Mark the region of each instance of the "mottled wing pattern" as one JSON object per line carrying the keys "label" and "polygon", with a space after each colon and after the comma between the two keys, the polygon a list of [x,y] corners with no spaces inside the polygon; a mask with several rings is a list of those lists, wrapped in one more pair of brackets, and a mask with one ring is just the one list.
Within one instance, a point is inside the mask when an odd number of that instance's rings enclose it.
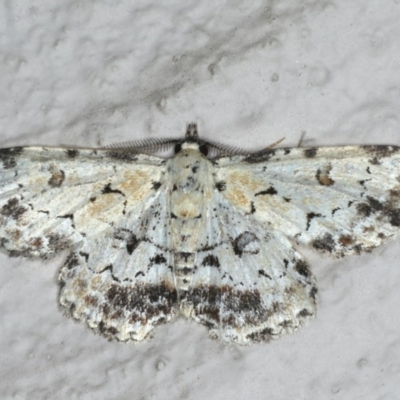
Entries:
{"label": "mottled wing pattern", "polygon": [[0,224],[1,230],[0,245],[12,256],[48,258],[64,249],[72,250],[60,272],[60,303],[74,318],[86,321],[90,327],[108,337],[123,340],[141,340],[149,334],[156,325],[170,320],[176,313],[176,293],[172,271],[172,255],[168,236],[166,232],[168,219],[165,192],[157,190],[160,186],[165,172],[164,161],[156,157],[109,150],[38,148],[7,148],[0,151]]}
{"label": "mottled wing pattern", "polygon": [[215,194],[209,210],[209,229],[203,229],[209,235],[214,235],[206,238],[211,245],[199,249],[196,260],[196,266],[191,289],[187,297],[192,305],[191,317],[208,328],[211,336],[226,342],[233,342],[244,345],[259,341],[266,341],[294,331],[314,317],[316,305],[316,289],[314,279],[301,255],[296,252],[283,234],[272,230],[258,220],[257,216],[249,212],[243,213],[236,209],[221,195]]}
{"label": "mottled wing pattern", "polygon": [[259,222],[278,231],[302,244],[308,245],[321,252],[326,252],[338,257],[370,250],[398,232],[400,227],[400,148],[392,146],[358,146],[360,147],[293,148],[269,150],[248,156],[238,156],[223,158],[216,162],[216,181],[221,193],[234,208],[254,216]]}

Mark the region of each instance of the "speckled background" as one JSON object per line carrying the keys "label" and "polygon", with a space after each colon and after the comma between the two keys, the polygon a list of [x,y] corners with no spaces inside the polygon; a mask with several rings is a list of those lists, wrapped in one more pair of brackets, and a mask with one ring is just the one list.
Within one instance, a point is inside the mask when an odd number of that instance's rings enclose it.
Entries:
{"label": "speckled background", "polygon": [[[182,135],[188,122],[197,121],[202,137],[255,150],[286,136],[285,146],[296,146],[303,132],[307,146],[379,143],[400,144],[400,0],[227,1],[139,1],[3,0],[0,4],[0,147],[31,144],[95,146],[127,140]],[[225,346],[208,338],[205,328],[183,320],[158,328],[154,340],[136,346],[109,342],[63,316],[58,309],[56,276],[65,254],[49,262],[11,259],[0,253],[0,399],[254,399],[357,399],[400,400],[400,238],[366,255],[338,260],[321,257],[303,249],[319,282],[320,304],[317,319],[299,332],[269,344],[243,348]]]}

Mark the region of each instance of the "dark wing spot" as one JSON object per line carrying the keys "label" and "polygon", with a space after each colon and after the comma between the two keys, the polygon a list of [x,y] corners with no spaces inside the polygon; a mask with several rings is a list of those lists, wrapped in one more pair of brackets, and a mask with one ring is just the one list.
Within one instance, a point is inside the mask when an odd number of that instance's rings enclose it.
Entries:
{"label": "dark wing spot", "polygon": [[167,261],[163,254],[156,254],[155,257],[151,258],[150,259],[150,263],[151,265],[158,264],[156,265],[165,264],[167,263]]}
{"label": "dark wing spot", "polygon": [[357,209],[358,214],[363,216],[364,217],[368,217],[373,213],[379,212],[382,211],[389,211],[391,207],[387,208],[385,204],[380,202],[380,201],[370,196],[367,196],[366,199],[367,199],[367,203],[358,203],[356,207]]}
{"label": "dark wing spot", "polygon": [[330,173],[333,167],[329,164],[322,168],[318,169],[316,174],[316,178],[318,182],[322,185],[327,186],[331,186],[336,182],[330,177]]}
{"label": "dark wing spot", "polygon": [[255,196],[266,195],[276,195],[278,193],[274,187],[272,186],[270,186],[267,190],[261,191],[255,194]]}
{"label": "dark wing spot", "polygon": [[371,181],[371,179],[367,179],[365,180],[361,180],[357,182],[365,189],[367,189],[365,185],[365,183]]}
{"label": "dark wing spot", "polygon": [[311,212],[307,214],[307,223],[306,230],[308,230],[310,226],[311,222],[312,219],[317,217],[321,217],[322,215],[318,213]]}
{"label": "dark wing spot", "polygon": [[358,214],[363,216],[364,217],[368,217],[371,215],[372,209],[368,204],[364,203],[358,203],[356,206],[357,212]]}
{"label": "dark wing spot", "polygon": [[114,235],[114,238],[121,241],[126,242],[126,249],[129,255],[131,255],[135,250],[138,246],[140,244],[141,240],[138,239],[135,234],[134,234],[130,231],[125,229],[121,229],[117,231],[116,231]]}
{"label": "dark wing spot", "polygon": [[381,163],[381,159],[386,157],[390,157],[394,154],[400,151],[400,147],[395,146],[379,145],[365,145],[367,146],[362,146],[366,153],[372,155],[372,158],[368,160],[372,165],[380,165]]}
{"label": "dark wing spot", "polygon": [[58,234],[54,233],[52,234],[51,234],[47,237],[48,241],[48,247],[50,250],[50,252],[56,252],[61,251],[71,246],[71,244],[68,240],[68,238],[66,238]]}
{"label": "dark wing spot", "polygon": [[70,219],[71,223],[71,225],[74,229],[75,228],[73,216],[73,214],[65,214],[67,215],[63,215],[57,216],[57,218],[66,219]]}
{"label": "dark wing spot", "polygon": [[222,191],[226,190],[226,182],[224,181],[220,181],[216,183],[216,187],[218,191],[222,192]]}
{"label": "dark wing spot", "polygon": [[201,265],[203,266],[207,266],[214,267],[218,269],[220,268],[219,258],[211,254],[208,254],[203,260]]}
{"label": "dark wing spot", "polygon": [[326,233],[323,237],[315,239],[312,243],[312,245],[316,250],[324,252],[328,252],[332,253],[335,249],[335,242],[333,237],[330,233]]}
{"label": "dark wing spot", "polygon": [[342,208],[336,207],[338,208],[333,209],[331,214],[333,217],[335,213],[341,209]]}
{"label": "dark wing spot", "polygon": [[129,255],[131,255],[135,249],[136,249],[140,242],[136,237],[136,236],[132,234],[129,239],[126,243],[126,248]]}
{"label": "dark wing spot", "polygon": [[382,211],[384,208],[384,204],[383,204],[374,198],[370,196],[367,196],[367,199],[369,204],[374,211]]}
{"label": "dark wing spot", "polygon": [[78,257],[75,253],[71,253],[68,257],[64,265],[67,269],[72,269],[80,265]]}
{"label": "dark wing spot", "polygon": [[394,154],[400,151],[400,147],[396,146],[380,145],[366,145],[361,147],[368,153],[372,154],[379,159],[380,158],[385,157],[389,157]]}
{"label": "dark wing spot", "polygon": [[83,259],[84,257],[86,262],[87,262],[89,258],[89,254],[85,252],[79,252],[79,255],[83,257]]}
{"label": "dark wing spot", "polygon": [[271,328],[266,328],[258,332],[254,332],[250,334],[249,334],[245,337],[251,340],[251,341],[258,342],[267,342],[272,339],[273,331]]}
{"label": "dark wing spot", "polygon": [[35,237],[37,238],[33,238],[29,241],[29,245],[30,247],[39,248],[43,245],[43,239],[40,237]]}
{"label": "dark wing spot", "polygon": [[379,157],[374,157],[368,161],[373,165],[379,165],[381,164],[380,159],[377,158]]}
{"label": "dark wing spot", "polygon": [[[396,189],[392,189],[389,191],[390,197],[390,201],[394,201],[398,202],[400,199],[400,188],[394,188]],[[400,178],[397,179],[400,181]]]}
{"label": "dark wing spot", "polygon": [[316,300],[316,298],[318,291],[317,287],[314,286],[310,291],[309,295],[311,295],[309,296],[315,300]]}
{"label": "dark wing spot", "polygon": [[338,240],[338,241],[343,247],[347,247],[353,244],[354,242],[354,238],[350,235],[341,235]]}
{"label": "dark wing spot", "polygon": [[91,308],[98,306],[98,301],[96,297],[90,295],[86,295],[84,298],[84,302],[87,307],[93,307]]}
{"label": "dark wing spot", "polygon": [[308,309],[304,309],[300,311],[297,315],[299,317],[308,317],[313,316],[313,313],[307,310]]}
{"label": "dark wing spot", "polygon": [[79,153],[79,151],[75,149],[68,149],[67,152],[68,157],[73,158],[77,157]]}
{"label": "dark wing spot", "polygon": [[48,182],[49,185],[55,188],[61,186],[65,178],[65,174],[63,170],[60,170],[53,172],[51,177]]}
{"label": "dark wing spot", "polygon": [[294,268],[299,274],[305,277],[309,277],[310,275],[310,273],[308,265],[304,260],[298,260],[295,265]]}
{"label": "dark wing spot", "polygon": [[107,326],[104,321],[100,321],[100,322],[97,327],[100,334],[104,336],[109,338],[113,337],[118,334],[118,329],[112,326]]}
{"label": "dark wing spot", "polygon": [[377,218],[387,217],[391,225],[396,227],[400,226],[400,208],[396,208],[398,204],[398,200],[399,194],[398,190],[390,190],[390,196],[388,200],[384,202],[378,200],[371,196],[366,196],[367,203],[361,203],[357,204],[357,212],[364,217],[368,217],[374,213],[378,213]]}
{"label": "dark wing spot", "polygon": [[154,180],[152,183],[152,189],[154,190],[158,190],[161,186],[162,184],[160,182],[156,182]]}
{"label": "dark wing spot", "polygon": [[105,194],[114,193],[121,194],[119,195],[125,196],[125,195],[122,191],[118,190],[115,190],[111,188],[111,184],[109,182],[107,185],[106,184],[102,190],[101,194]]}
{"label": "dark wing spot", "polygon": [[389,210],[388,215],[390,224],[397,227],[400,227],[400,209],[391,209],[393,210]]}
{"label": "dark wing spot", "polygon": [[10,217],[14,219],[19,219],[21,215],[25,213],[28,209],[24,207],[19,204],[19,200],[16,198],[10,198],[7,203],[1,208],[0,213],[6,217]]}
{"label": "dark wing spot", "polygon": [[254,243],[258,243],[258,239],[253,233],[246,231],[239,235],[233,242],[233,249],[236,255],[240,257],[245,253],[253,254],[257,254],[259,253],[259,249],[254,247]]}
{"label": "dark wing spot", "polygon": [[21,147],[15,147],[13,148],[0,149],[0,160],[2,161],[4,170],[5,169],[10,169],[15,167],[16,165],[16,158],[22,154],[23,148]]}
{"label": "dark wing spot", "polygon": [[316,156],[318,149],[317,147],[313,148],[309,148],[304,150],[304,156],[308,158],[312,158]]}
{"label": "dark wing spot", "polygon": [[259,276],[262,276],[267,278],[271,280],[272,280],[271,276],[270,276],[263,270],[259,270],[258,272]]}

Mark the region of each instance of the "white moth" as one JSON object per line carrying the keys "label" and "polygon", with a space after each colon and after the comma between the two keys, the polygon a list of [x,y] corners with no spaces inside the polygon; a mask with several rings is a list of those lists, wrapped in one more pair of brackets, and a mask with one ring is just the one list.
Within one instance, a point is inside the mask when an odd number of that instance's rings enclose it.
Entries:
{"label": "white moth", "polygon": [[[17,147],[0,150],[0,245],[9,255],[33,258],[49,258],[65,249],[69,255],[59,274],[60,304],[74,319],[84,321],[92,329],[110,339],[140,341],[151,336],[155,327],[181,316],[191,318],[208,327],[211,337],[244,345],[277,337],[295,331],[315,315],[317,287],[308,265],[291,244],[296,242],[339,257],[371,250],[396,234],[400,227],[400,148],[392,146],[358,146],[352,147],[267,149],[257,153],[233,155],[228,147],[199,140],[195,124],[190,124],[185,139],[147,142],[131,148],[80,149],[76,148]],[[159,146],[175,146],[175,155],[168,159],[145,154]],[[208,150],[215,155],[207,159]]]}

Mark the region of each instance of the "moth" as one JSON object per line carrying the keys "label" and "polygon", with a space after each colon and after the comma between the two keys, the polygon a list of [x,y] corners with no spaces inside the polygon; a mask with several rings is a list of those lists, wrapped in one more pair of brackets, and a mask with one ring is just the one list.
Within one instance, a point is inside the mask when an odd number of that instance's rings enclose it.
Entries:
{"label": "moth", "polygon": [[[393,146],[361,146],[316,148],[270,148],[254,153],[240,152],[222,144],[206,142],[198,137],[196,124],[189,124],[184,138],[148,141],[100,149],[35,147],[16,147],[0,150],[0,247],[11,256],[48,259],[65,250],[69,254],[59,273],[59,302],[67,314],[109,339],[138,342],[151,337],[156,326],[183,316],[206,326],[211,337],[226,343],[248,344],[273,339],[297,330],[315,316],[317,291],[316,283],[307,263],[294,247],[296,243],[339,257],[369,251],[396,235],[400,226],[400,148]],[[153,154],[160,148],[174,149],[173,157],[163,158]]]}

